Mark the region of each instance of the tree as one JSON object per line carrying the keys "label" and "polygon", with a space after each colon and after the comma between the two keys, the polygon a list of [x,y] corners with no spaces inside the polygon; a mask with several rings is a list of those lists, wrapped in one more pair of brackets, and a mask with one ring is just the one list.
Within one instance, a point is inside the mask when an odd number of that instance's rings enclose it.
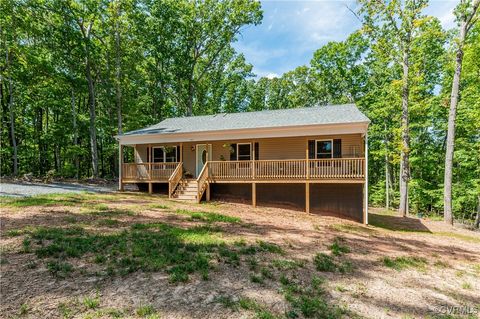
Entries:
{"label": "tree", "polygon": [[469,32],[478,19],[477,11],[480,4],[480,0],[474,0],[470,1],[462,0],[456,9],[456,14],[459,25],[459,34],[456,42],[455,69],[452,84],[448,122],[447,139],[446,143],[445,164],[444,189],[444,221],[449,224],[453,225],[452,200],[452,179],[453,161],[455,145],[455,130],[457,107],[459,99],[460,84],[465,42]]}
{"label": "tree", "polygon": [[395,46],[394,54],[398,55],[394,57],[402,65],[402,82],[401,95],[402,99],[401,124],[401,145],[400,150],[401,154],[400,167],[400,196],[399,213],[405,217],[408,213],[408,185],[410,178],[410,164],[409,160],[410,148],[409,115],[410,78],[411,48],[412,42],[416,36],[417,31],[424,18],[421,13],[428,1],[424,0],[388,1],[382,0],[368,1],[360,0],[362,7],[360,11],[363,17],[363,21],[366,31],[373,35],[374,38],[387,37],[392,40]]}

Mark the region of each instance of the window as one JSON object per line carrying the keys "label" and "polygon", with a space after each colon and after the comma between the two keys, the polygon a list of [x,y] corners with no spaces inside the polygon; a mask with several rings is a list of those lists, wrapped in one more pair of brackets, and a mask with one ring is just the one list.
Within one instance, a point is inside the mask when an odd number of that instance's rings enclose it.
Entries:
{"label": "window", "polygon": [[152,155],[153,161],[154,163],[169,162],[177,162],[177,151],[176,146],[169,147],[165,147],[161,146],[163,147],[153,147],[152,150]]}
{"label": "window", "polygon": [[243,144],[237,144],[237,160],[241,161],[242,160],[251,160],[251,145],[250,143],[247,143]]}
{"label": "window", "polygon": [[318,159],[327,158],[331,158],[333,157],[332,148],[333,144],[332,140],[317,140],[316,143],[316,158]]}
{"label": "window", "polygon": [[166,147],[165,150],[165,162],[177,162],[176,155],[177,153],[176,146],[172,146],[174,147]]}
{"label": "window", "polygon": [[162,147],[153,147],[152,149],[152,153],[153,161],[154,163],[163,162],[164,162],[164,148]]}

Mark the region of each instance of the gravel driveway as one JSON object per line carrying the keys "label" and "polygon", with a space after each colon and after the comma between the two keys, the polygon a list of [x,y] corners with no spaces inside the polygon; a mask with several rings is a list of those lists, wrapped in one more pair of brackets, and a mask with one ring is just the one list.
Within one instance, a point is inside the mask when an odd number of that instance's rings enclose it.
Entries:
{"label": "gravel driveway", "polygon": [[90,192],[111,192],[116,189],[114,185],[109,186],[89,185],[78,184],[68,183],[53,183],[49,184],[27,183],[0,183],[0,196],[5,196],[20,197],[40,195],[46,194],[71,193],[75,193],[87,191]]}

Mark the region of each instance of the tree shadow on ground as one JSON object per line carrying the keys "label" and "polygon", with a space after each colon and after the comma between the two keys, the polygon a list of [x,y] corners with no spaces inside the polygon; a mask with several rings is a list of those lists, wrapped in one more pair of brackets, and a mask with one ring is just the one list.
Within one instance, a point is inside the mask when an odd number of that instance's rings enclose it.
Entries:
{"label": "tree shadow on ground", "polygon": [[416,218],[404,217],[388,215],[369,213],[369,224],[373,226],[385,229],[394,231],[415,232],[422,232],[431,233],[430,229],[429,229],[422,223],[420,219]]}

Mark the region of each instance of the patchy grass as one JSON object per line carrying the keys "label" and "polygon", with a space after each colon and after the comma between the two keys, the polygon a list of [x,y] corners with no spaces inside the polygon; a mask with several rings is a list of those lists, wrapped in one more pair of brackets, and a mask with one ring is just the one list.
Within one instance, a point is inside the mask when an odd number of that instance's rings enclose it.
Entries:
{"label": "patchy grass", "polygon": [[49,194],[26,197],[8,197],[4,196],[0,197],[0,207],[20,208],[38,206],[44,207],[53,206],[76,206],[90,203],[94,201],[105,200],[115,200],[117,196],[106,194],[99,194],[85,192],[81,193],[57,194]]}
{"label": "patchy grass", "polygon": [[238,302],[233,299],[232,296],[220,295],[221,296],[217,296],[214,300],[215,302],[220,304],[224,306],[222,307],[228,308],[234,311],[238,311],[238,306],[239,308]]}
{"label": "patchy grass", "polygon": [[462,284],[462,288],[467,290],[471,290],[472,289],[472,285],[470,283],[466,282],[465,282],[463,283]]}
{"label": "patchy grass", "polygon": [[82,303],[87,309],[95,309],[99,307],[100,305],[100,300],[98,295],[95,297],[93,297],[87,296],[83,298]]}
{"label": "patchy grass", "polygon": [[314,256],[313,261],[315,266],[318,271],[327,272],[338,272],[344,274],[353,272],[354,267],[350,261],[346,260],[336,260],[331,256],[324,253],[319,253]]}
{"label": "patchy grass", "polygon": [[109,208],[108,206],[105,208],[99,209],[91,211],[88,211],[87,214],[92,216],[99,217],[117,217],[128,216],[132,216],[136,215],[136,212],[132,210],[128,209],[113,208]]}
{"label": "patchy grass", "polygon": [[70,275],[70,274],[73,270],[73,266],[70,264],[66,262],[56,261],[58,260],[53,260],[46,263],[47,268],[51,274],[55,277],[61,278],[65,278]]}
{"label": "patchy grass", "polygon": [[271,312],[263,305],[259,303],[253,299],[244,297],[244,298],[239,299],[238,304],[240,308],[247,310],[253,311],[255,314],[255,318],[262,319],[271,319],[278,318],[280,317],[276,315]]}
{"label": "patchy grass", "polygon": [[156,312],[155,308],[151,305],[142,305],[138,307],[135,312],[137,316],[144,317],[150,316],[156,314]]}
{"label": "patchy grass", "polygon": [[422,257],[410,256],[404,256],[400,257],[393,258],[387,257],[382,257],[382,261],[385,266],[399,271],[409,268],[413,268],[419,270],[425,270],[426,266],[428,263],[426,259]]}
{"label": "patchy grass", "polygon": [[350,252],[350,248],[344,244],[344,239],[340,237],[336,237],[334,240],[334,241],[329,247],[333,255],[338,256],[345,254]]}
{"label": "patchy grass", "polygon": [[189,216],[189,219],[193,221],[198,221],[210,223],[220,222],[227,223],[232,223],[232,224],[241,222],[241,218],[233,217],[216,213],[211,212],[207,212],[191,211],[183,209],[177,209],[175,213]]}
{"label": "patchy grass", "polygon": [[303,268],[305,265],[305,261],[303,260],[282,259],[281,259],[274,259],[272,262],[272,266],[280,270],[294,270],[299,268]]}
{"label": "patchy grass", "polygon": [[113,219],[101,219],[97,221],[97,225],[102,227],[117,227],[121,224],[120,221]]}
{"label": "patchy grass", "polygon": [[376,229],[370,228],[366,226],[351,224],[335,224],[328,227],[336,231],[342,232],[342,233],[363,234],[373,235],[374,234],[378,234],[378,232]]}
{"label": "patchy grass", "polygon": [[339,318],[348,313],[346,310],[334,305],[329,305],[326,299],[326,293],[323,285],[326,280],[322,277],[314,276],[309,283],[302,283],[283,277],[280,282],[282,286],[282,292],[289,303],[290,307],[286,314],[288,318],[297,318],[300,314],[306,318]]}
{"label": "patchy grass", "polygon": [[148,207],[154,209],[162,209],[166,210],[171,208],[170,207],[166,205],[162,204],[149,204]]}
{"label": "patchy grass", "polygon": [[125,275],[138,270],[147,271],[165,271],[169,274],[170,282],[188,282],[190,274],[199,273],[204,280],[208,280],[212,258],[218,258],[228,264],[239,265],[241,261],[240,256],[242,249],[253,247],[253,253],[262,252],[272,252],[277,253],[282,251],[279,246],[267,242],[259,241],[256,245],[238,247],[234,245],[229,245],[222,237],[221,229],[210,225],[196,226],[188,228],[176,227],[162,223],[147,223],[143,224],[134,224],[130,227],[114,233],[101,234],[89,231],[77,226],[65,228],[57,227],[40,227],[29,230],[24,241],[25,251],[33,251],[38,258],[48,258],[47,267],[54,277],[65,278],[74,270],[71,264],[64,262],[65,258],[81,258],[87,255],[93,255],[93,263],[104,267],[100,274],[107,275]]}
{"label": "patchy grass", "polygon": [[476,243],[480,243],[480,237],[476,236],[471,236],[464,234],[457,233],[451,232],[434,232],[433,234],[437,236],[448,237],[461,240],[468,242]]}
{"label": "patchy grass", "polygon": [[328,272],[335,272],[337,268],[335,263],[333,257],[324,253],[319,253],[317,254],[316,254],[313,261],[317,270],[319,271]]}

